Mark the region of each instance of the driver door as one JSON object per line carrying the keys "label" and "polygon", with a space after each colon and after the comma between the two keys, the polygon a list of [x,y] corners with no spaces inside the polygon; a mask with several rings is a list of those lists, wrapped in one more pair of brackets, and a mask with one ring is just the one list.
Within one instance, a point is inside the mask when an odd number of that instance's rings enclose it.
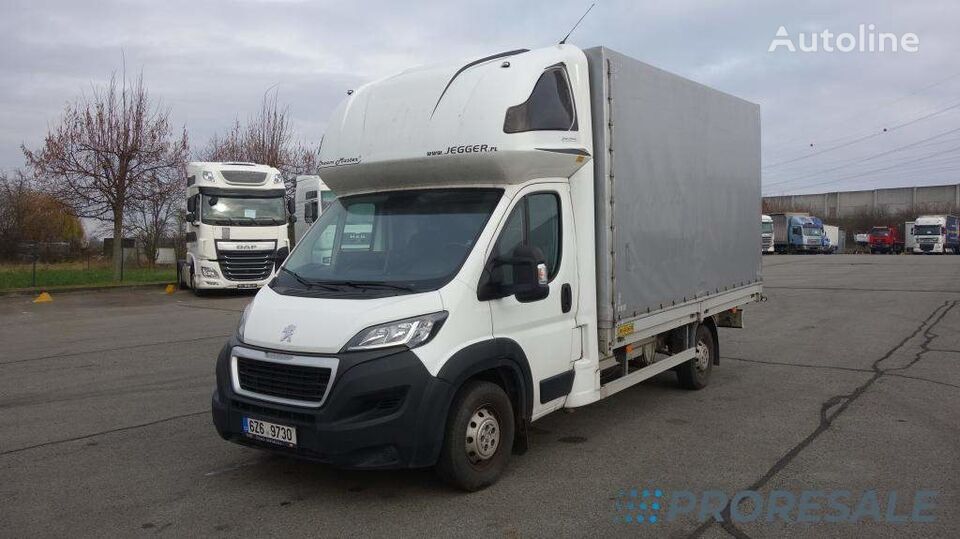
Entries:
{"label": "driver door", "polygon": [[[510,339],[518,343],[525,353],[531,370],[534,397],[533,416],[538,417],[561,406],[573,380],[572,362],[580,357],[580,333],[575,321],[577,309],[577,265],[575,240],[568,184],[539,184],[525,189],[516,196],[511,209],[499,232],[489,257],[508,256],[516,246],[525,245],[539,248],[546,256],[550,292],[545,299],[521,303],[514,295],[490,301],[494,337]],[[501,277],[509,284],[511,277],[507,271]]]}

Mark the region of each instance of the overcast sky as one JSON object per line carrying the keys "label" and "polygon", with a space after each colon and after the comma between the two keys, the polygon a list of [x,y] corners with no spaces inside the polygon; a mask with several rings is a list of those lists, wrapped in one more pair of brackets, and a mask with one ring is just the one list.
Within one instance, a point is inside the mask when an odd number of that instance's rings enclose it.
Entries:
{"label": "overcast sky", "polygon": [[[177,125],[187,125],[194,148],[203,147],[210,135],[255,112],[266,89],[277,86],[281,102],[288,103],[298,136],[314,146],[320,140],[329,114],[348,89],[411,66],[450,61],[512,49],[542,47],[559,41],[591,1],[378,2],[267,0],[226,1],[42,0],[0,0],[0,170],[23,166],[20,143],[36,148],[66,102],[108,79],[125,56],[128,73],[142,70],[153,96],[162,100]],[[603,44],[647,62],[761,104],[763,123],[764,194],[960,182],[960,66],[959,1],[687,1],[600,1],[569,41],[582,47]],[[856,32],[860,24],[875,24],[877,32],[915,33],[919,38],[919,52],[790,53],[783,47],[772,53],[767,50],[779,27],[784,25],[795,44],[800,32]]]}

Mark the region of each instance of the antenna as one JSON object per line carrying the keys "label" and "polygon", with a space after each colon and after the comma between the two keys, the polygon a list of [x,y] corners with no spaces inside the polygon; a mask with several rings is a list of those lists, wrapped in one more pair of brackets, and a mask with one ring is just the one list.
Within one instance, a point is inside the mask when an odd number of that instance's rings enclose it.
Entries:
{"label": "antenna", "polygon": [[593,2],[590,6],[571,29],[568,33],[558,44],[565,44],[567,40],[570,36],[576,29],[587,15],[593,8],[597,2]]}

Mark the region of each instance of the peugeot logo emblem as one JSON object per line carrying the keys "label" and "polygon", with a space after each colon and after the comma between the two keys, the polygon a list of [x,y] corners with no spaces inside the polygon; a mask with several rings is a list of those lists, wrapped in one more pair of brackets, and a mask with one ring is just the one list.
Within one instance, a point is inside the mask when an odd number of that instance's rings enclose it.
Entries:
{"label": "peugeot logo emblem", "polygon": [[286,327],[282,329],[281,334],[280,342],[286,342],[290,343],[293,335],[295,333],[297,326],[293,324],[291,324],[286,326]]}

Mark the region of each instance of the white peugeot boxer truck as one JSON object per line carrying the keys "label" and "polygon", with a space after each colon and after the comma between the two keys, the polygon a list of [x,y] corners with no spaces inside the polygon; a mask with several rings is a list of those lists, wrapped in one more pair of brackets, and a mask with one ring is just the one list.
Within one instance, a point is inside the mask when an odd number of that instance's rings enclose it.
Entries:
{"label": "white peugeot boxer truck", "polygon": [[237,331],[220,353],[212,405],[215,426],[224,439],[352,469],[434,467],[444,479],[466,491],[494,483],[513,454],[526,451],[529,424],[554,411],[588,405],[671,369],[684,389],[704,389],[719,361],[719,327],[743,327],[742,306],[762,298],[761,255],[756,221],[760,211],[760,119],[758,106],[605,49],[560,45],[538,50],[516,50],[460,64],[414,69],[355,90],[335,111],[320,150],[320,175],[338,195],[243,314]]}
{"label": "white peugeot boxer truck", "polygon": [[280,172],[270,166],[235,162],[192,162],[187,164],[187,210],[186,257],[178,263],[178,277],[181,284],[192,289],[197,296],[211,289],[239,289],[260,288],[268,283],[279,263],[289,254],[288,222],[294,220],[292,199],[286,203],[284,182]]}

